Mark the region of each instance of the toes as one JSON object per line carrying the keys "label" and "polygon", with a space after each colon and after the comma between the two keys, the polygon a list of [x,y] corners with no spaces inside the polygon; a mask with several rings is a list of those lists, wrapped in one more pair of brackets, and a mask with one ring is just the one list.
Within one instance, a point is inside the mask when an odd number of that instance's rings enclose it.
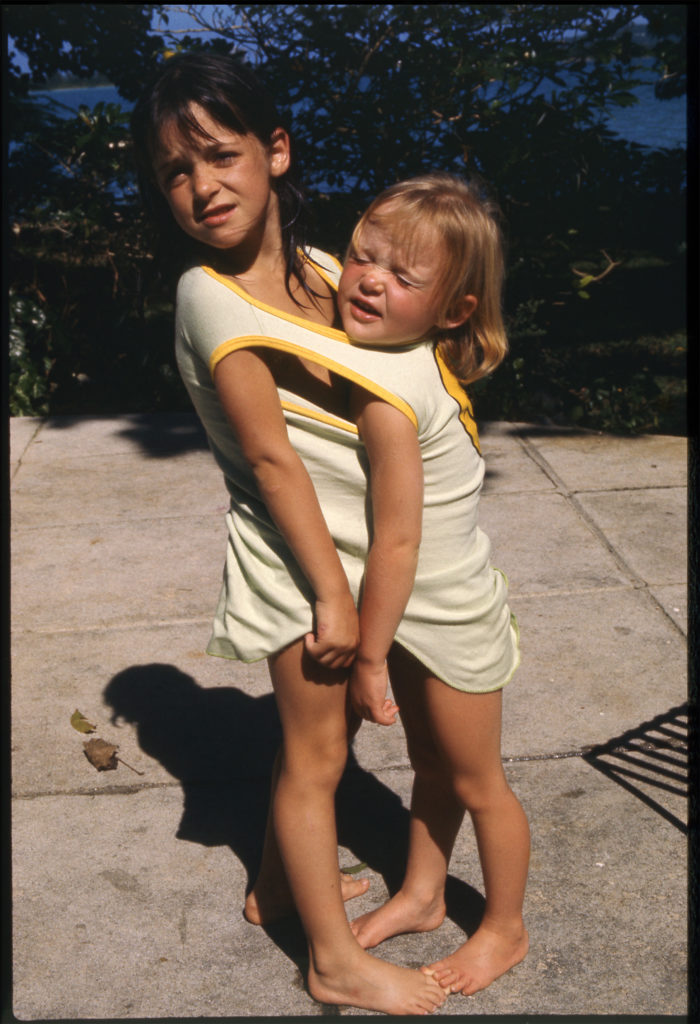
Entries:
{"label": "toes", "polygon": [[447,997],[447,993],[436,983],[428,989],[427,995],[431,1002],[434,1008],[436,1008],[444,1003]]}
{"label": "toes", "polygon": [[460,977],[460,973],[448,965],[439,965],[437,964],[430,967],[422,967],[421,971],[434,979],[441,987],[446,994],[451,994],[460,990],[461,985],[464,983],[464,978]]}
{"label": "toes", "polygon": [[462,987],[457,988],[457,991],[466,996],[470,996],[481,990],[481,986],[480,986],[475,982],[465,982]]}
{"label": "toes", "polygon": [[439,982],[439,981],[447,975],[451,975],[455,973],[453,969],[447,965],[438,963],[428,966],[421,967],[421,970],[426,974],[434,978]]}
{"label": "toes", "polygon": [[343,899],[346,901],[366,893],[370,887],[370,879],[366,878],[357,878],[341,872],[341,887]]}

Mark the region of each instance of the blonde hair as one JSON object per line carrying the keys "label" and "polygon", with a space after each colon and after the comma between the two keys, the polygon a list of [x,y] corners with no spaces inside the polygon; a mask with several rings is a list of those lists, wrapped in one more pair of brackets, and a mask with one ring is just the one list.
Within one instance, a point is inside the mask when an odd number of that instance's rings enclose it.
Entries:
{"label": "blonde hair", "polygon": [[[401,182],[388,188],[371,203],[356,226],[352,237],[351,248],[356,247],[364,226],[371,223],[390,230],[394,243],[409,256],[425,243],[437,239],[444,247],[444,266],[439,284],[440,316],[435,338],[440,355],[463,384],[474,382],[495,370],[507,353],[507,341],[503,321],[501,302],[504,274],[504,261],[498,207],[475,182],[470,182],[446,173],[434,172]],[[463,324],[454,328],[440,327],[440,321],[456,318],[461,298],[472,295],[478,300],[475,310]]]}

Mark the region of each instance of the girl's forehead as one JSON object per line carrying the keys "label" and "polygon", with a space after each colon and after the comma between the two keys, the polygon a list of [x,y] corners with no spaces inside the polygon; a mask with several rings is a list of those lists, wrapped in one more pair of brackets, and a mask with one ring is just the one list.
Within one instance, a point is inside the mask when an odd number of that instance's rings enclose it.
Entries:
{"label": "girl's forehead", "polygon": [[212,118],[205,109],[193,103],[186,111],[172,113],[161,125],[156,144],[158,151],[163,152],[193,148],[197,149],[226,140],[243,137],[242,134]]}

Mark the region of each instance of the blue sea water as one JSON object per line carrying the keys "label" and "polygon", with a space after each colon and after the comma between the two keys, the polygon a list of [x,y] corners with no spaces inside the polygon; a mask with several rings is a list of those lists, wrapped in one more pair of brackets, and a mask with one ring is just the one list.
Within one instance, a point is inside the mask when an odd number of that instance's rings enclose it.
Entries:
{"label": "blue sea water", "polygon": [[65,87],[47,90],[31,90],[30,95],[37,98],[46,98],[59,104],[64,110],[66,118],[78,111],[81,106],[93,107],[100,102],[118,104],[128,110],[134,105],[121,97],[118,92],[117,88],[110,84],[85,87]]}
{"label": "blue sea water", "polygon": [[[611,131],[625,139],[653,149],[664,148],[685,147],[687,141],[686,100],[684,96],[662,101],[655,98],[653,83],[649,82],[633,90],[639,101],[633,106],[618,109],[608,118],[608,126]],[[33,95],[50,97],[66,108],[66,116],[78,111],[81,105],[92,107],[100,102],[121,104],[127,110],[133,105],[120,97],[116,88],[110,84],[85,88],[79,87],[42,91],[38,91]]]}
{"label": "blue sea water", "polygon": [[608,126],[611,131],[625,139],[655,149],[664,148],[687,147],[687,101],[685,95],[665,100],[659,100],[655,98],[653,82],[632,90],[639,100],[636,105],[616,110],[608,119]]}

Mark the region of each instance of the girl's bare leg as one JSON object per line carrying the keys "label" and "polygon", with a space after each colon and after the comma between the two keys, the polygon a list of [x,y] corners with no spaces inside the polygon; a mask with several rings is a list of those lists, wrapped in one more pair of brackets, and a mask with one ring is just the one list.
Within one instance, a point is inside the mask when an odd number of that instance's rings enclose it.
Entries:
{"label": "girl's bare leg", "polygon": [[[245,901],[244,915],[250,923],[258,925],[268,924],[295,912],[294,903],[280,855],[272,819],[272,809],[279,772],[281,752],[277,756],[273,767],[270,805],[267,822],[261,862],[256,880]],[[355,878],[351,875],[341,873],[340,878],[342,900],[347,901],[366,892],[371,882],[366,878]]]}
{"label": "girl's bare leg", "polygon": [[273,819],[282,862],[309,945],[309,991],[318,1001],[398,1014],[429,1014],[445,999],[445,991],[431,976],[377,960],[360,947],[349,928],[343,904],[338,868],[334,797],[347,757],[346,675],[323,668],[307,656],[298,642],[269,660],[283,731],[283,747],[273,807]]}
{"label": "girl's bare leg", "polygon": [[[501,693],[463,694],[432,677],[409,655],[395,647],[392,681],[403,715],[407,708],[406,729],[417,773],[433,784],[433,801],[422,801],[420,813],[425,819],[425,828],[414,827],[406,878],[400,894],[378,911],[372,927],[375,937],[390,924],[395,931],[423,930],[438,919],[434,909],[439,897],[443,897],[447,865],[457,831],[458,806],[469,811],[474,826],[484,880],[486,906],[482,922],[472,937],[451,955],[427,968],[445,988],[471,994],[485,987],[525,957],[529,943],[521,914],[529,859],[529,831],[524,812],[505,780],[500,753]],[[440,802],[435,794],[441,774],[455,801],[449,827],[437,820],[439,814],[449,814],[450,798],[445,794]],[[414,714],[417,703],[426,716]],[[443,767],[432,759],[438,751]],[[365,934],[371,922],[365,922]]]}

